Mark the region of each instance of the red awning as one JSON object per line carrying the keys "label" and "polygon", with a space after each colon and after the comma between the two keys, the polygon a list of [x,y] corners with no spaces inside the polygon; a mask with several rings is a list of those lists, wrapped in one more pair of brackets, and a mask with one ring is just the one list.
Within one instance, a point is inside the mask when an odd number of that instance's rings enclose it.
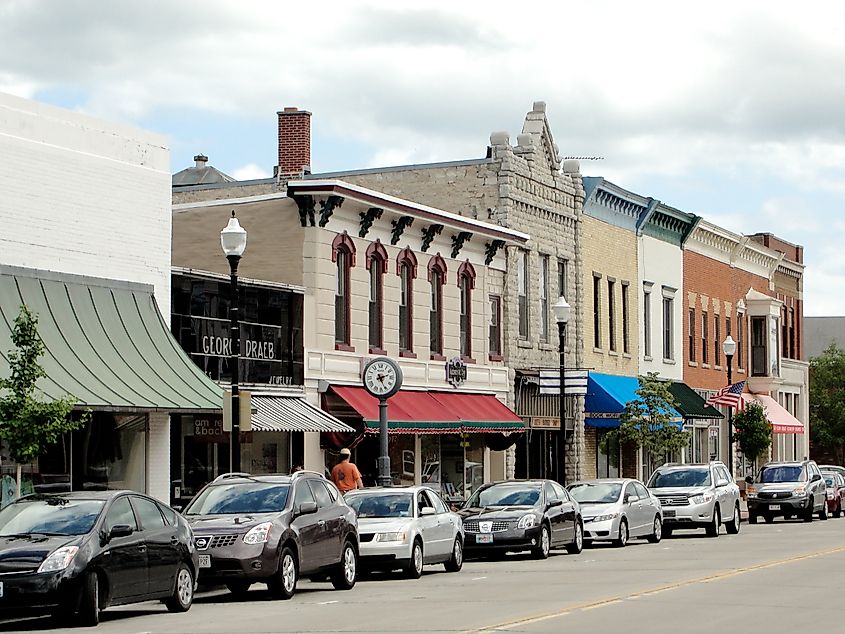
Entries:
{"label": "red awning", "polygon": [[498,432],[503,431],[502,425],[506,423],[523,428],[524,421],[493,395],[477,394],[464,394],[452,392],[431,392],[430,395],[452,414],[461,420],[466,431],[485,431]]}
{"label": "red awning", "polygon": [[764,407],[767,417],[773,427],[773,433],[792,434],[803,434],[805,430],[803,423],[795,417],[778,403],[775,399],[768,395],[762,394],[757,394],[743,393],[742,396],[745,402],[757,401]]}

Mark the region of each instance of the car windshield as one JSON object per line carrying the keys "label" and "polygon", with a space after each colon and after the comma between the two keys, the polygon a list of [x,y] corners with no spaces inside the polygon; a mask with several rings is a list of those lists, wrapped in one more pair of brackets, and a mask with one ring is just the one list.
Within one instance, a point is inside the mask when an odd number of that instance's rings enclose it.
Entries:
{"label": "car windshield", "polygon": [[683,469],[661,470],[656,471],[652,476],[648,486],[652,488],[687,487],[710,486],[711,480],[709,469],[705,468],[695,468],[693,469]]}
{"label": "car windshield", "polygon": [[798,482],[806,480],[805,472],[802,466],[798,465],[778,465],[765,467],[758,473],[757,480],[758,483]]}
{"label": "car windshield", "polygon": [[82,535],[88,533],[93,527],[105,504],[103,500],[85,500],[60,497],[34,497],[22,499],[5,507],[0,513],[0,536],[34,534],[63,535]]}
{"label": "car windshield", "polygon": [[580,483],[572,486],[569,490],[572,497],[580,503],[613,503],[618,501],[622,488],[622,483]]}
{"label": "car windshield", "polygon": [[355,511],[360,518],[399,518],[412,516],[412,509],[413,495],[408,493],[374,494],[363,493],[346,496],[346,501]]}
{"label": "car windshield", "polygon": [[477,491],[466,504],[467,507],[519,506],[533,506],[539,501],[540,489],[538,485],[530,485],[522,483],[502,483]]}
{"label": "car windshield", "polygon": [[288,484],[253,482],[255,483],[222,484],[208,486],[192,501],[186,510],[185,515],[235,514],[248,513],[269,513],[282,511],[286,505],[290,488]]}

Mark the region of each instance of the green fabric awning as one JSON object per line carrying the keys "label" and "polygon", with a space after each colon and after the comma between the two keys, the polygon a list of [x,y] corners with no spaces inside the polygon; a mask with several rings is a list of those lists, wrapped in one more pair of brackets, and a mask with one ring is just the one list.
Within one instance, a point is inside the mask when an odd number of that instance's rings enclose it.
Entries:
{"label": "green fabric awning", "polygon": [[670,391],[677,402],[676,409],[682,415],[684,419],[722,419],[723,415],[715,408],[705,404],[705,400],[691,388],[683,382],[675,381],[670,381]]}
{"label": "green fabric awning", "polygon": [[0,376],[9,376],[8,354],[12,348],[11,331],[23,303],[38,317],[38,331],[45,345],[45,351],[40,362],[48,377],[39,380],[38,387],[46,397],[56,399],[72,394],[79,406],[111,411],[163,411],[176,412],[217,411],[222,409],[223,390],[194,364],[173,338],[157,307],[151,286],[147,285],[3,266],[0,270]]}

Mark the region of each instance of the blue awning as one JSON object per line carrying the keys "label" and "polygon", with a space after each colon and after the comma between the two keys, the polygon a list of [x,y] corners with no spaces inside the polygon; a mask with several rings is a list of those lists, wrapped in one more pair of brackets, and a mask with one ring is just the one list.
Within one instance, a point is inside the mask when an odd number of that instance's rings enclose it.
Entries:
{"label": "blue awning", "polygon": [[[594,372],[590,372],[588,376],[587,394],[585,401],[585,426],[604,428],[614,428],[619,426],[619,417],[628,402],[638,398],[636,391],[639,387],[638,377],[613,375]],[[682,416],[673,408],[671,412],[672,417],[682,424]]]}

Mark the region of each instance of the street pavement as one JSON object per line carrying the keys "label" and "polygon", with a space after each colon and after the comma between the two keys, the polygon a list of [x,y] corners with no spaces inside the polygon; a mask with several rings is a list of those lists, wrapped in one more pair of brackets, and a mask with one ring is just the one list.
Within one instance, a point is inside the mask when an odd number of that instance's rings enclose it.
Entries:
{"label": "street pavement", "polygon": [[[771,525],[743,525],[741,534],[706,538],[702,531],[682,532],[655,545],[634,539],[624,550],[602,545],[587,549],[579,556],[555,553],[547,561],[536,561],[524,556],[509,556],[500,561],[468,561],[460,573],[445,573],[441,566],[429,567],[420,580],[407,580],[394,576],[374,575],[347,592],[333,591],[329,583],[302,582],[292,601],[272,601],[261,586],[255,586],[246,600],[237,600],[225,591],[200,593],[188,614],[170,614],[157,602],[105,610],[97,634],[146,632],[213,633],[327,632],[480,633],[493,632],[538,633],[578,632],[601,633],[683,633],[731,631],[776,633],[845,630],[841,598],[845,572],[845,518],[810,523],[777,521]],[[0,631],[85,631],[64,629],[45,618],[0,622]]]}

